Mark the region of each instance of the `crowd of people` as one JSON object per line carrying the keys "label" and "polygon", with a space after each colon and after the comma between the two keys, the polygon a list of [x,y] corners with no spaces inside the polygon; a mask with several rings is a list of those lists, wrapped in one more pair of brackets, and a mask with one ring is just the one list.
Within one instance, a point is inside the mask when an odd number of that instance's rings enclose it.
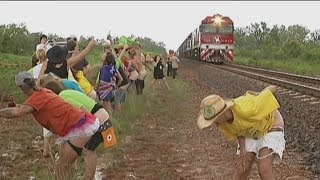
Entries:
{"label": "crowd of people", "polygon": [[[86,76],[90,70],[90,64],[87,59],[88,54],[96,47],[97,43],[93,38],[83,50],[80,50],[77,38],[73,37],[67,38],[65,46],[61,45],[54,45],[45,34],[41,36],[32,60],[32,68],[27,71],[23,71],[18,74],[15,79],[15,83],[27,97],[23,104],[0,110],[0,117],[12,118],[19,117],[31,113],[38,122],[43,128],[43,136],[44,140],[43,157],[49,157],[53,155],[52,149],[56,140],[59,145],[59,156],[57,160],[56,170],[58,179],[69,179],[71,174],[70,167],[77,158],[84,154],[85,164],[85,173],[86,179],[93,179],[95,172],[97,160],[95,149],[102,143],[107,147],[113,146],[117,141],[112,124],[112,116],[117,113],[121,113],[123,104],[126,100],[127,94],[133,92],[137,95],[143,95],[147,70],[153,71],[153,86],[157,80],[163,80],[167,88],[170,89],[169,85],[164,76],[164,70],[165,62],[163,62],[161,56],[157,55],[153,59],[150,53],[144,55],[142,45],[138,42],[134,44],[115,45],[109,37],[103,44],[103,49],[101,63],[95,84],[90,83]],[[175,79],[179,60],[171,49],[167,61],[173,64],[173,68],[168,71]]]}
{"label": "crowd of people", "polygon": [[[43,127],[44,147],[43,156],[50,156],[54,138],[60,143],[59,156],[57,164],[57,175],[59,179],[69,179],[71,164],[84,153],[86,179],[93,179],[97,163],[96,148],[102,143],[107,147],[113,146],[117,141],[112,125],[112,116],[116,113],[121,113],[123,104],[128,93],[133,92],[137,95],[143,95],[147,71],[153,71],[153,79],[151,83],[153,90],[158,81],[163,83],[167,89],[171,89],[165,77],[164,69],[167,69],[167,77],[172,75],[172,79],[176,79],[178,66],[180,61],[174,51],[170,50],[165,60],[158,54],[153,58],[150,53],[144,55],[142,45],[138,43],[134,45],[115,46],[112,41],[108,40],[103,45],[102,59],[96,83],[92,85],[86,76],[91,66],[86,59],[88,54],[94,49],[97,43],[93,38],[81,52],[77,39],[73,37],[67,39],[66,47],[56,45],[51,47],[46,36],[42,35],[33,60],[33,68],[28,71],[20,72],[15,78],[15,83],[27,97],[23,104],[0,110],[0,117],[12,118],[19,117],[31,113]],[[255,157],[258,161],[259,176],[263,179],[273,179],[272,166],[274,160],[281,159],[285,148],[284,129],[284,122],[279,110],[280,106],[276,98],[277,87],[269,86],[260,92],[247,91],[244,95],[234,99],[224,99],[217,95],[210,95],[202,100],[197,123],[200,129],[216,125],[228,139],[238,139],[237,153],[240,158],[235,170],[234,179],[247,179],[250,173],[251,167]]]}

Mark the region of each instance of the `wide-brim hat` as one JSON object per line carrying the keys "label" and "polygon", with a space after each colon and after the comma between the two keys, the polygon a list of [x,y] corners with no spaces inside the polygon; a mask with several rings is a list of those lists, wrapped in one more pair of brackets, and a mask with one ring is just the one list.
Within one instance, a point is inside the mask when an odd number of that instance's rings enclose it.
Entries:
{"label": "wide-brim hat", "polygon": [[55,64],[59,64],[66,60],[68,53],[68,52],[67,48],[56,45],[57,46],[54,46],[47,51],[47,56],[49,60],[49,62],[51,62]]}
{"label": "wide-brim hat", "polygon": [[198,127],[201,129],[211,126],[218,118],[220,116],[226,111],[230,109],[234,104],[233,100],[230,99],[226,100],[217,95],[212,95],[205,97],[202,101],[200,107],[199,118],[198,116],[197,123]]}

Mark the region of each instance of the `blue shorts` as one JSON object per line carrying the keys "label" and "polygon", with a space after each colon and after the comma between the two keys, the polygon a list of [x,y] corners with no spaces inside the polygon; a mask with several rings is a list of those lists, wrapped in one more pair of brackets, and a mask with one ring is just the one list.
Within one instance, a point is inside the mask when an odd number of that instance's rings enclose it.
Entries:
{"label": "blue shorts", "polygon": [[110,101],[111,102],[112,101],[114,97],[114,92],[113,94],[114,91],[113,90],[107,93],[98,92],[100,93],[98,93],[100,101],[101,100],[106,101]]}

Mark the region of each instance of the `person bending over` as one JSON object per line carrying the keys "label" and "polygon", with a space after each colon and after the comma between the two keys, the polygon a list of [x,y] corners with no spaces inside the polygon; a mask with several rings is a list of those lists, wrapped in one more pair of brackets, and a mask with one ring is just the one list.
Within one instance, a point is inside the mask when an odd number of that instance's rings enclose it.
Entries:
{"label": "person bending over", "polygon": [[202,129],[210,126],[215,123],[225,136],[229,139],[238,139],[238,146],[237,153],[240,157],[239,161],[238,161],[233,179],[236,180],[247,179],[250,173],[252,163],[256,157],[258,161],[258,169],[261,179],[266,180],[274,179],[272,169],[272,165],[275,159],[276,160],[282,159],[283,152],[285,148],[284,129],[284,122],[279,110],[280,106],[274,95],[276,92],[276,86],[269,86],[260,92],[247,91],[244,95],[234,99],[223,99],[217,95],[211,95],[203,99],[201,103],[199,117],[197,121],[198,127]]}

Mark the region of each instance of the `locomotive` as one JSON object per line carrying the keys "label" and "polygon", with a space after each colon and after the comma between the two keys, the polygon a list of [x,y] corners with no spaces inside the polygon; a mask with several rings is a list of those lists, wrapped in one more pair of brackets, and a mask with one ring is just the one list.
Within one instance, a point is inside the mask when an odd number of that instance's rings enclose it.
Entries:
{"label": "locomotive", "polygon": [[208,16],[202,20],[200,25],[194,31],[190,33],[177,50],[177,54],[182,58],[188,58],[203,61],[221,64],[226,61],[233,62],[233,52],[235,40],[234,37],[234,26],[233,22],[229,17],[220,15],[221,14],[216,14],[212,16]]}

